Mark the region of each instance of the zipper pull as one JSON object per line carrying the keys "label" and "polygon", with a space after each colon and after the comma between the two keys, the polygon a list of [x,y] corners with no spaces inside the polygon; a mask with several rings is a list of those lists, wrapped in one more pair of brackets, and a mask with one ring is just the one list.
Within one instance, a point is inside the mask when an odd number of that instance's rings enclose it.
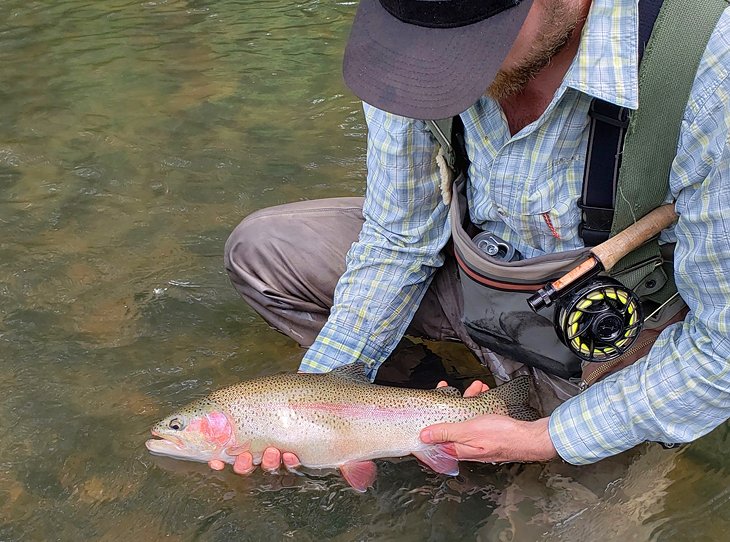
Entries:
{"label": "zipper pull", "polygon": [[589,386],[589,385],[585,378],[581,377],[571,377],[567,379],[569,382],[577,387],[579,392],[585,391]]}

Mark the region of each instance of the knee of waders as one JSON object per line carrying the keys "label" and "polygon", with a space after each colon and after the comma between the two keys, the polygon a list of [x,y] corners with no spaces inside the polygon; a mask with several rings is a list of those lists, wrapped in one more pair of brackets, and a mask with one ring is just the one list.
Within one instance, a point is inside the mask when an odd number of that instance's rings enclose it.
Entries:
{"label": "knee of waders", "polygon": [[225,269],[231,277],[240,277],[254,273],[256,268],[261,265],[271,266],[272,258],[276,258],[276,239],[280,238],[281,222],[280,217],[266,213],[265,209],[250,214],[236,226],[227,239],[224,249],[224,259]]}

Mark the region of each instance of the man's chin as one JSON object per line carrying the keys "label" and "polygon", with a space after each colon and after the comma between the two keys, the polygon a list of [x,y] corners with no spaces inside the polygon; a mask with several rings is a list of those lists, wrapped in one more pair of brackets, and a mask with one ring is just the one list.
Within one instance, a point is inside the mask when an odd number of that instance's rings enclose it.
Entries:
{"label": "man's chin", "polygon": [[496,75],[494,80],[487,89],[486,94],[495,100],[498,101],[514,96],[519,95],[525,88],[531,77],[528,76],[515,70],[500,70]]}

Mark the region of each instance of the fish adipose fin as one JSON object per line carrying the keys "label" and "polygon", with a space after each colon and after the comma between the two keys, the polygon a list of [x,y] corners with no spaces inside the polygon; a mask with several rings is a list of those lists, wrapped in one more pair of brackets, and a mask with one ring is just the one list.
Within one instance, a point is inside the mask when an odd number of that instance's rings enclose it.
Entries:
{"label": "fish adipose fin", "polygon": [[367,376],[367,371],[368,367],[362,362],[356,362],[333,369],[329,374],[356,382],[371,383]]}
{"label": "fish adipose fin", "polygon": [[450,443],[434,446],[422,451],[412,453],[416,458],[436,472],[453,476],[459,475],[459,468],[454,445]]}
{"label": "fish adipose fin", "polygon": [[530,377],[526,375],[521,375],[509,381],[504,384],[483,392],[479,396],[488,394],[504,402],[510,417],[520,420],[527,421],[533,421],[540,418],[539,413],[529,405],[530,381]]}
{"label": "fish adipose fin", "polygon": [[374,484],[377,472],[376,464],[372,461],[359,461],[355,462],[350,462],[345,464],[340,467],[340,471],[347,482],[358,492],[364,492]]}
{"label": "fish adipose fin", "polygon": [[433,391],[446,395],[451,396],[461,397],[462,395],[460,391],[456,388],[451,386],[445,386],[437,388]]}

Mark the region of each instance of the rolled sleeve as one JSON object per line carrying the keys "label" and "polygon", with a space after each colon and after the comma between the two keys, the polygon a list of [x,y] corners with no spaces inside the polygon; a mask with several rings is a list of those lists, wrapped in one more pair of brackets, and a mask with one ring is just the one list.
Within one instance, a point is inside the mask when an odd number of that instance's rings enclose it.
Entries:
{"label": "rolled sleeve", "polygon": [[649,356],[595,385],[580,395],[566,402],[552,413],[549,423],[549,434],[558,454],[568,462],[577,465],[591,463],[629,449],[642,442],[649,441],[672,443],[690,442],[704,435],[728,419],[730,415],[730,347],[723,337],[715,337],[693,317],[686,322],[673,326],[662,334]]}
{"label": "rolled sleeve", "polygon": [[617,454],[638,444],[614,419],[614,413],[608,409],[610,391],[603,385],[595,385],[588,391],[566,402],[555,410],[549,419],[549,434],[552,442],[561,458],[574,465],[589,464],[608,456]]}

